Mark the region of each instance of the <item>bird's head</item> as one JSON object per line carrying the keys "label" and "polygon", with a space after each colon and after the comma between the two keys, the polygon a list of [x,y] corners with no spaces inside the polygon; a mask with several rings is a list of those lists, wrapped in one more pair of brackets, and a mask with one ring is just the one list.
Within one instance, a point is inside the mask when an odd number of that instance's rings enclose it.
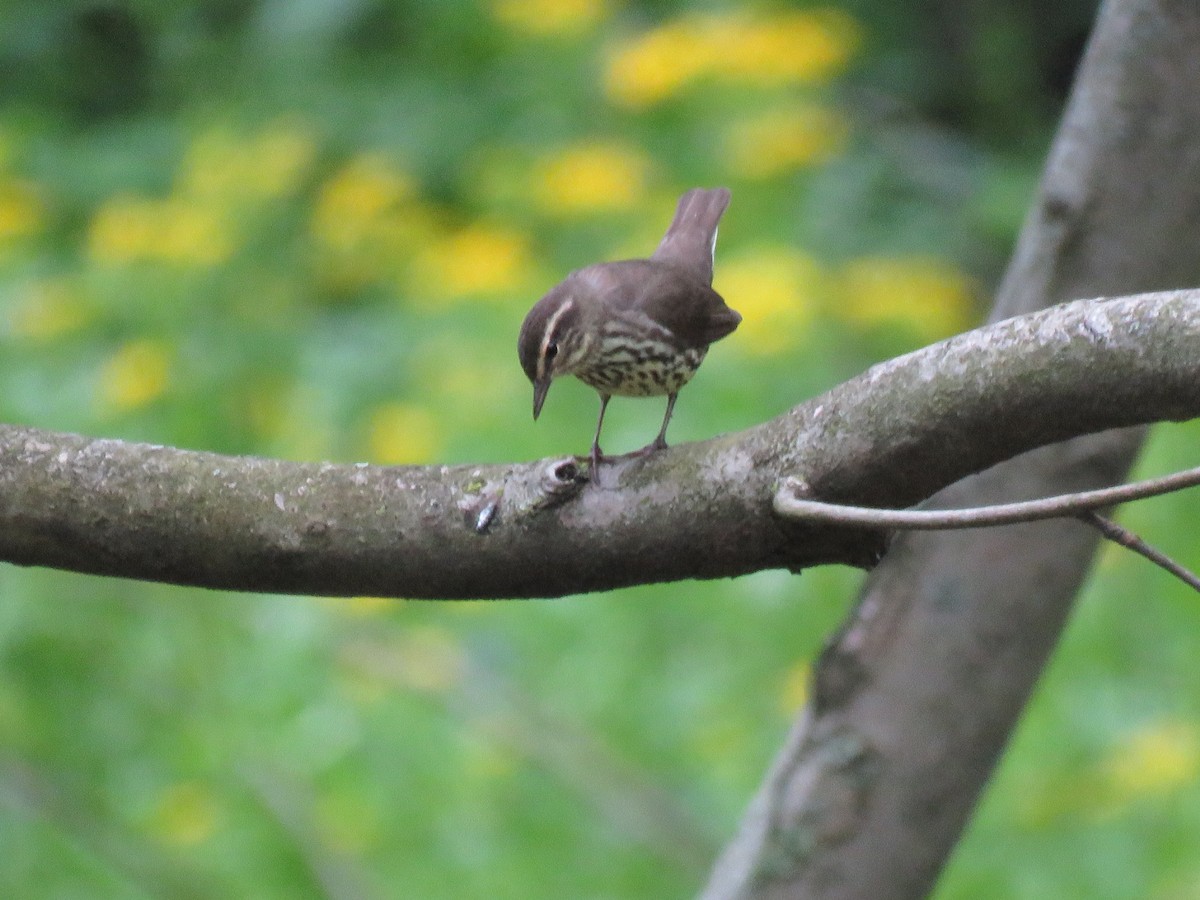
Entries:
{"label": "bird's head", "polygon": [[552,380],[557,376],[573,373],[587,356],[592,341],[583,325],[585,308],[584,287],[570,278],[547,293],[528,313],[521,328],[518,344],[519,358],[524,371],[534,387],[533,410],[534,419],[538,417]]}

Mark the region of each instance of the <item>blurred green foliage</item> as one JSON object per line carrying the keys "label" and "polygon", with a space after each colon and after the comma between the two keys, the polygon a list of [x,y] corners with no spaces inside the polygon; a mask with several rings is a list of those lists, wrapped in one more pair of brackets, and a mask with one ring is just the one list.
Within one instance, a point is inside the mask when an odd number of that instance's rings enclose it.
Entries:
{"label": "blurred green foliage", "polygon": [[[238,453],[394,463],[517,459],[586,449],[596,409],[591,390],[561,383],[535,427],[514,346],[526,308],[571,267],[652,249],[683,188],[724,183],[735,190],[718,251],[717,286],[747,322],[714,350],[680,404],[671,437],[686,441],[755,424],[881,359],[969,326],[978,319],[1023,214],[1094,3],[979,2],[913,6],[866,0],[831,6],[597,0],[84,2],[18,0],[0,7],[0,420]],[[552,602],[448,604],[229,595],[0,567],[0,896],[670,897],[692,893],[735,824],[805,694],[808,664],[852,597],[858,574],[834,569],[655,587]],[[1065,643],[939,892],[940,897],[1185,897],[1200,891],[1197,785],[1200,743],[1195,600],[1137,558],[1107,550]],[[1167,551],[1196,566],[1186,496],[1141,503],[1122,517]],[[610,411],[610,450],[638,447],[656,428],[662,405],[622,400]],[[1150,472],[1193,464],[1194,425],[1159,433],[1143,465]]]}

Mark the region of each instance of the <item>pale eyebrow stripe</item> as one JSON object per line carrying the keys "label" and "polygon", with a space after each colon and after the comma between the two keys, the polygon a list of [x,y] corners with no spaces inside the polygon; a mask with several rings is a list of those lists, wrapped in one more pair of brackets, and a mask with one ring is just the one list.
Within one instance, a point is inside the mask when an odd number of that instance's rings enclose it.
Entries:
{"label": "pale eyebrow stripe", "polygon": [[574,299],[569,299],[556,310],[547,323],[540,346],[537,362],[537,375],[539,379],[544,376],[545,355],[558,321],[566,312],[574,306]]}

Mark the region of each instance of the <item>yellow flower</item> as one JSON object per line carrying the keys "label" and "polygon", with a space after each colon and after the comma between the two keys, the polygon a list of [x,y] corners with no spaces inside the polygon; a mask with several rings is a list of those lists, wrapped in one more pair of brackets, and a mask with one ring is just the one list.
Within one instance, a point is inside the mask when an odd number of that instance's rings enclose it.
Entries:
{"label": "yellow flower", "polygon": [[490,0],[491,13],[499,22],[515,31],[545,37],[578,35],[592,28],[609,12],[606,0]]}
{"label": "yellow flower", "polygon": [[222,127],[204,130],[193,138],[183,160],[182,167],[177,179],[177,189],[180,194],[196,197],[227,197],[241,190],[250,190],[245,184],[243,139]]}
{"label": "yellow flower", "polygon": [[362,242],[384,217],[413,196],[415,184],[409,176],[379,154],[363,154],[351,160],[322,185],[317,195],[311,226],[317,240],[335,249],[347,249]]}
{"label": "yellow flower", "polygon": [[151,829],[163,843],[181,847],[190,847],[204,842],[214,833],[218,818],[218,803],[211,790],[201,783],[194,781],[184,781],[167,787],[161,794],[149,824]]}
{"label": "yellow flower", "polygon": [[644,194],[650,161],[642,151],[630,145],[614,142],[593,142],[568,147],[542,161],[534,171],[533,196],[541,209],[549,213],[569,216],[634,208]]}
{"label": "yellow flower", "polygon": [[703,76],[721,81],[762,86],[823,83],[838,74],[858,47],[858,28],[853,19],[838,10],[794,10],[770,15],[757,15],[743,11],[685,15],[615,46],[609,55],[603,79],[607,96],[616,103],[636,108],[664,101]]}
{"label": "yellow flower", "polygon": [[46,216],[45,206],[31,183],[13,179],[0,181],[0,247],[6,244],[37,233],[42,229]]}
{"label": "yellow flower", "polygon": [[1145,796],[1172,793],[1196,781],[1200,774],[1200,730],[1193,723],[1180,721],[1163,721],[1149,726],[1132,734],[1114,750],[1104,765],[1112,804],[1119,808]]}
{"label": "yellow flower", "polygon": [[532,264],[528,241],[524,234],[507,227],[479,222],[440,236],[430,238],[414,260],[413,279],[409,292],[418,302],[427,304],[441,300],[458,300],[482,295],[500,296],[518,289],[529,280]]}
{"label": "yellow flower", "polygon": [[158,205],[159,231],[151,246],[149,256],[184,268],[209,268],[225,262],[234,252],[231,223],[215,208],[178,199],[170,199]]}
{"label": "yellow flower", "polygon": [[335,291],[355,290],[382,279],[394,277],[401,271],[416,248],[425,242],[436,230],[434,213],[416,198],[414,179],[380,154],[366,153],[352,159],[325,182],[318,191],[309,227],[319,254],[318,270],[323,280]]}
{"label": "yellow flower", "polygon": [[902,258],[866,257],[850,262],[842,273],[840,302],[836,312],[856,324],[871,325],[901,322],[914,327],[923,338],[934,339],[961,331],[969,325],[973,316],[973,285],[966,275],[946,262],[931,258]]}
{"label": "yellow flower", "polygon": [[779,353],[802,343],[824,285],[825,277],[815,260],[804,254],[787,248],[764,247],[725,260],[718,268],[714,286],[730,305],[743,315],[743,323],[738,330],[739,345],[755,353]]}
{"label": "yellow flower", "polygon": [[252,135],[240,135],[219,127],[205,131],[195,137],[184,158],[173,193],[163,199],[124,194],[109,198],[94,212],[87,238],[89,256],[98,263],[109,266],[153,261],[183,268],[209,268],[226,262],[236,250],[241,215],[254,203],[292,192],[308,169],[316,149],[311,138],[301,126],[279,121]]}
{"label": "yellow flower", "polygon": [[96,263],[123,264],[145,257],[155,238],[156,224],[153,212],[155,206],[151,201],[126,195],[118,195],[107,200],[93,215],[88,232],[88,253]]}
{"label": "yellow flower", "polygon": [[715,73],[731,80],[766,86],[802,83],[822,83],[841,72],[859,44],[857,23],[845,13],[834,9],[786,11],[763,19],[746,18],[737,13],[730,14],[721,24],[720,33],[712,39],[719,41],[723,52],[714,55]]}
{"label": "yellow flower", "polygon": [[163,395],[169,384],[170,354],[164,342],[156,339],[137,339],[124,344],[104,363],[99,375],[100,400],[109,408],[118,411],[126,411],[144,407]]}
{"label": "yellow flower", "polygon": [[394,598],[370,596],[357,596],[348,598],[325,598],[334,609],[340,613],[358,617],[367,617],[395,610],[400,602]]}
{"label": "yellow flower", "polygon": [[788,716],[792,716],[808,702],[810,694],[811,666],[806,662],[801,662],[793,666],[786,672],[779,697],[779,706],[782,713]]}
{"label": "yellow flower", "polygon": [[687,17],[665,24],[614,47],[608,58],[603,76],[605,93],[614,103],[632,107],[649,106],[668,98],[711,68],[715,45],[705,25],[706,20],[695,17]]}
{"label": "yellow flower", "polygon": [[20,295],[8,313],[8,332],[14,336],[27,339],[46,340],[78,329],[87,323],[91,316],[89,307],[77,286],[63,278],[53,278],[33,283]]}
{"label": "yellow flower", "polygon": [[177,186],[178,195],[196,199],[202,198],[231,206],[243,206],[249,199],[279,197],[290,193],[307,171],[315,154],[315,143],[307,128],[294,122],[281,120],[269,124],[256,134],[240,134],[223,127],[214,127],[200,133],[193,139],[184,159]]}
{"label": "yellow flower", "polygon": [[828,159],[843,147],[849,126],[843,116],[830,108],[813,105],[805,105],[771,110],[735,123],[726,136],[725,153],[730,169],[744,177],[754,179],[774,177]]}
{"label": "yellow flower", "polygon": [[171,263],[183,267],[210,267],[225,261],[233,252],[229,226],[213,208],[174,198],[161,200],[125,195],[119,195],[106,201],[94,214],[88,231],[88,253],[99,264],[116,265],[152,261]]}
{"label": "yellow flower", "polygon": [[316,142],[310,130],[300,122],[281,120],[269,124],[253,138],[249,155],[254,165],[253,181],[254,189],[265,197],[287,196],[293,192],[309,171],[317,150]]}
{"label": "yellow flower", "polygon": [[438,422],[428,410],[422,407],[397,402],[379,406],[371,413],[368,424],[368,447],[370,459],[374,462],[387,465],[427,463],[432,460],[440,450],[442,443],[441,430]]}

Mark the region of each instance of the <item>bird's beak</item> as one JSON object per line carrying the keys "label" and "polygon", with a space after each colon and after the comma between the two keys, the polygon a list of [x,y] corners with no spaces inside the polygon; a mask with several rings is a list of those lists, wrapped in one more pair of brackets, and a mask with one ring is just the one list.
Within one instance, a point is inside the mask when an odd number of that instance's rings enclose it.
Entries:
{"label": "bird's beak", "polygon": [[547,375],[534,382],[533,407],[533,417],[535,421],[538,417],[551,384],[551,377]]}

